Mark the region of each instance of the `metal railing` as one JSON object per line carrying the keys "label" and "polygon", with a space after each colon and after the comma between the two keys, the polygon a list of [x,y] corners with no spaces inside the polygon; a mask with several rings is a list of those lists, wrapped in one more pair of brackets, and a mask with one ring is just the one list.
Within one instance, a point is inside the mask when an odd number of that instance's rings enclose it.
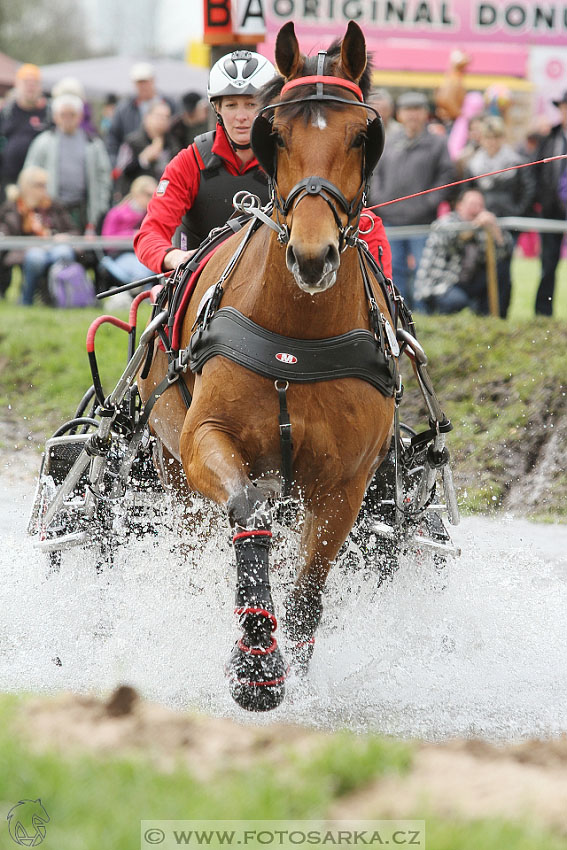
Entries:
{"label": "metal railing", "polygon": [[[96,235],[70,236],[63,239],[59,236],[45,237],[19,236],[8,236],[0,233],[0,252],[24,250],[33,247],[41,247],[64,244],[68,245],[78,252],[90,250],[99,251],[128,251],[133,249],[133,238],[105,237]],[[519,217],[498,217],[497,222],[502,229],[524,232],[555,233],[567,233],[567,220]],[[487,230],[486,251],[488,301],[491,315],[498,316],[498,285],[495,254],[493,240]],[[384,226],[389,241],[394,241],[420,235],[428,235],[432,225]],[[471,230],[471,222],[451,222],[448,226],[457,231]]]}
{"label": "metal railing", "polygon": [[33,247],[42,247],[65,244],[79,251],[88,249],[113,250],[132,250],[133,238],[92,236],[68,236],[63,239],[60,234],[47,237],[27,236],[8,236],[0,233],[0,251],[23,250]]}

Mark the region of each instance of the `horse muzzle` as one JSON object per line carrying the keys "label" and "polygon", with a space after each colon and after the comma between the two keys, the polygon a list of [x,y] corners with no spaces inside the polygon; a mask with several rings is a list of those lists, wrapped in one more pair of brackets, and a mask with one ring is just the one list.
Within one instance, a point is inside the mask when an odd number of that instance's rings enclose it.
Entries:
{"label": "horse muzzle", "polygon": [[310,254],[304,253],[290,241],[286,251],[286,263],[289,270],[293,275],[298,287],[303,291],[313,295],[327,290],[333,286],[336,280],[337,271],[340,264],[340,257],[337,247],[332,244],[326,246],[325,250],[317,254]]}

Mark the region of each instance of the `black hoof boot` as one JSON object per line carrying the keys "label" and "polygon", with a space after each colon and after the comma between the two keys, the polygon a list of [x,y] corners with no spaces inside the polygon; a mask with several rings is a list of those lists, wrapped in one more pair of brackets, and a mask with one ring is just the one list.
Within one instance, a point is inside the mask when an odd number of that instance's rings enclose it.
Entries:
{"label": "black hoof boot", "polygon": [[257,609],[248,609],[240,613],[244,618],[244,635],[235,645],[225,669],[229,682],[231,696],[244,709],[250,711],[268,711],[274,709],[282,702],[285,692],[285,679],[288,671],[284,660],[272,631],[276,626],[275,617],[268,612]]}
{"label": "black hoof boot", "polygon": [[296,644],[292,648],[292,665],[295,671],[301,675],[306,675],[313,654],[315,641],[314,634],[319,624],[323,608],[320,594],[317,590],[311,597],[304,592],[292,591],[285,602],[286,612],[285,631],[288,638]]}

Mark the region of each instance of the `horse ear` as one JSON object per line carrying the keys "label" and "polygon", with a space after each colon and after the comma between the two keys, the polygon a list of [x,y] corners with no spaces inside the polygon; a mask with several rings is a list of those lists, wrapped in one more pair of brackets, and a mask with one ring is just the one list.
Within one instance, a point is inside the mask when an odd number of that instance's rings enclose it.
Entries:
{"label": "horse ear", "polygon": [[303,58],[300,52],[298,42],[295,34],[293,22],[290,21],[279,30],[276,40],[275,51],[275,57],[277,68],[281,75],[287,80],[296,76],[303,62]]}
{"label": "horse ear", "polygon": [[342,68],[348,78],[357,83],[358,83],[366,67],[367,59],[365,38],[361,29],[355,21],[351,20],[348,25],[347,31],[341,45],[341,62]]}

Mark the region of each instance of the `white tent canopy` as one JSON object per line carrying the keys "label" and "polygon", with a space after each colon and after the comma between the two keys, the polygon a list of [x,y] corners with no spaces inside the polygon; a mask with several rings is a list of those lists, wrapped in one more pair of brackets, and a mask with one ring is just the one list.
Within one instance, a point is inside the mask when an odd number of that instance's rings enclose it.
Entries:
{"label": "white tent canopy", "polygon": [[196,91],[206,96],[208,69],[190,65],[182,61],[167,59],[136,59],[125,56],[110,56],[41,66],[43,84],[44,90],[50,90],[52,86],[65,77],[73,77],[79,80],[84,87],[86,96],[90,98],[103,98],[111,92],[119,96],[133,95],[135,91],[134,83],[130,80],[130,71],[133,64],[140,61],[149,61],[155,67],[157,88],[162,94],[177,98],[189,91]]}

